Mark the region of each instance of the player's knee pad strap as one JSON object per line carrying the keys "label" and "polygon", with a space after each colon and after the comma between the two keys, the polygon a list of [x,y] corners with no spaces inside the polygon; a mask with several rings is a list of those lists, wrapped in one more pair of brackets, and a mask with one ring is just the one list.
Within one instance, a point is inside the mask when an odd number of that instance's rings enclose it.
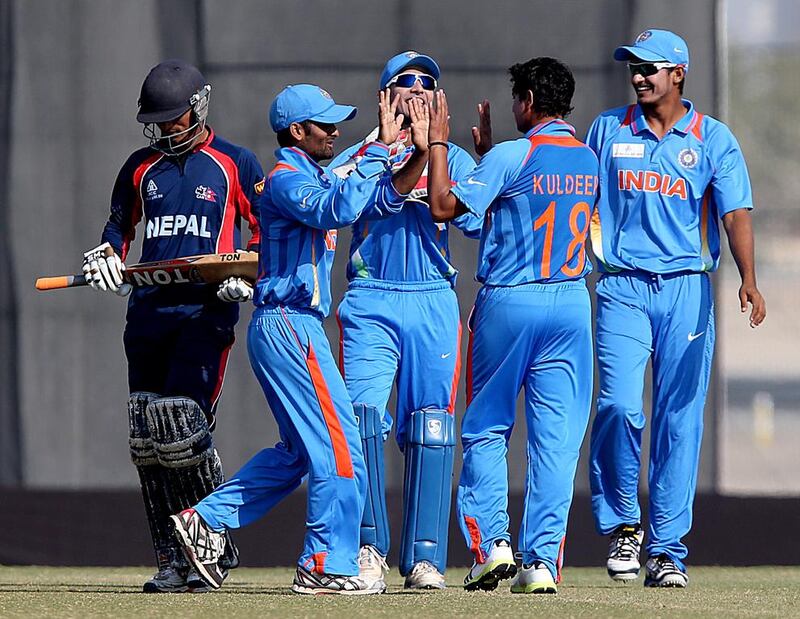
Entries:
{"label": "player's knee pad strap", "polygon": [[389,529],[386,502],[384,462],[384,445],[382,425],[382,412],[375,407],[360,403],[354,403],[354,409],[358,420],[359,430],[366,467],[368,484],[365,504],[360,531],[360,545],[373,545],[381,555],[387,556],[389,547]]}
{"label": "player's knee pad strap", "polygon": [[423,560],[428,561],[443,573],[446,565],[455,437],[455,423],[453,415],[443,410],[426,409],[412,412],[406,426],[403,533],[400,554],[400,570],[403,575],[409,573],[415,564]]}
{"label": "player's knee pad strap", "polygon": [[158,460],[154,450],[146,417],[146,410],[149,403],[160,396],[157,394],[146,392],[135,392],[130,395],[128,403],[129,441],[131,460],[136,467],[158,464]]}

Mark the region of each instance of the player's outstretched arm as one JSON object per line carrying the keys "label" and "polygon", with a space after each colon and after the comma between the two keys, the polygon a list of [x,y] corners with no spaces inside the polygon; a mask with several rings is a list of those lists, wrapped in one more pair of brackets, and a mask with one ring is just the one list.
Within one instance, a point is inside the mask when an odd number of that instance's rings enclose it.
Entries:
{"label": "player's outstretched arm", "polygon": [[766,316],[766,303],[756,284],[754,250],[754,242],[750,212],[746,209],[738,209],[723,215],[723,223],[728,239],[730,248],[740,274],[742,283],[738,294],[742,313],[747,312],[748,306],[752,307],[749,320],[750,326],[754,328],[761,324]]}
{"label": "player's outstretched arm", "polygon": [[429,132],[428,141],[429,145],[428,196],[431,215],[434,221],[439,222],[448,221],[466,212],[465,208],[450,191],[451,184],[447,162],[449,130],[449,111],[446,96],[443,90],[439,90],[435,94],[429,109]]}

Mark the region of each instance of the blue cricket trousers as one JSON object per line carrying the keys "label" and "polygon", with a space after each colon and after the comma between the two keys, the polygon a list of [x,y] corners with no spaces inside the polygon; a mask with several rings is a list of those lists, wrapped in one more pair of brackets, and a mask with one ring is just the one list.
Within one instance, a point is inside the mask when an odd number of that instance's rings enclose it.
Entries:
{"label": "blue cricket trousers", "polygon": [[643,382],[648,359],[652,359],[653,381],[649,475],[649,520],[646,550],[651,557],[665,552],[680,565],[688,552],[680,540],[691,528],[693,500],[696,488],[703,423],[703,411],[711,371],[715,333],[712,286],[707,274],[699,273],[660,275],[637,271],[624,271],[618,274],[605,274],[597,284],[597,349],[600,384],[596,418],[592,426],[590,472],[593,511],[597,530],[607,535],[620,525],[642,522],[638,494],[642,432],[646,423],[643,408]]}
{"label": "blue cricket trousers", "polygon": [[248,332],[248,350],[252,366],[279,427],[281,442],[256,454],[233,477],[195,507],[211,529],[236,528],[246,525],[260,517],[298,486],[308,473],[308,500],[304,549],[297,563],[314,572],[341,575],[356,575],[358,571],[359,530],[363,508],[366,477],[359,434],[351,401],[332,355],[319,315],[309,311],[278,307],[256,308]]}
{"label": "blue cricket trousers", "polygon": [[526,494],[519,546],[525,565],[541,560],[558,579],[569,508],[572,500],[575,471],[590,412],[593,377],[593,363],[590,298],[583,280],[544,284],[533,283],[509,287],[482,287],[473,311],[467,373],[468,405],[461,427],[464,461],[457,497],[459,525],[477,561],[482,562],[496,540],[509,538],[507,467],[523,463],[506,461],[508,442],[514,425],[518,393],[524,388],[527,431]]}

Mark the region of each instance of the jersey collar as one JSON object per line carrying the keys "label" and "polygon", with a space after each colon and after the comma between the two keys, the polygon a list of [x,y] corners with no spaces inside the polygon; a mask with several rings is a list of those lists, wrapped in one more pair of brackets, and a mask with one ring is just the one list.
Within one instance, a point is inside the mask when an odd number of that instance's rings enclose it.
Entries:
{"label": "jersey collar", "polygon": [[324,174],[324,169],[306,153],[302,150],[296,147],[286,147],[284,148],[280,148],[275,151],[275,155],[277,160],[291,161],[309,167],[319,174]]}
{"label": "jersey collar", "polygon": [[[685,136],[692,130],[698,119],[698,113],[695,111],[693,103],[687,99],[682,99],[682,103],[687,112],[672,128],[669,132],[675,132]],[[633,116],[631,120],[631,129],[634,134],[638,134],[647,131],[652,133],[648,125],[641,106],[637,104],[634,109]]]}
{"label": "jersey collar", "polygon": [[554,119],[549,121],[537,124],[527,132],[525,134],[525,138],[529,138],[535,135],[549,135],[568,134],[574,136],[575,134],[575,128],[561,119]]}

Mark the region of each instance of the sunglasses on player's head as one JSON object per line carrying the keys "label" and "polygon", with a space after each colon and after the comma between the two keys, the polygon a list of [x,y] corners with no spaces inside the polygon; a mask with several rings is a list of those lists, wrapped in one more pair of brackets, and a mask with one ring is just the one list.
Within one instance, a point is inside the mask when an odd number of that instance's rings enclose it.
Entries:
{"label": "sunglasses on player's head", "polygon": [[667,62],[639,62],[637,63],[629,62],[628,67],[632,76],[639,75],[646,77],[652,76],[662,69],[673,69],[680,65]]}
{"label": "sunglasses on player's head", "polygon": [[430,75],[411,73],[400,73],[392,78],[387,84],[387,86],[395,85],[404,88],[412,88],[417,81],[419,81],[422,89],[431,91],[436,89],[437,85],[437,80]]}

